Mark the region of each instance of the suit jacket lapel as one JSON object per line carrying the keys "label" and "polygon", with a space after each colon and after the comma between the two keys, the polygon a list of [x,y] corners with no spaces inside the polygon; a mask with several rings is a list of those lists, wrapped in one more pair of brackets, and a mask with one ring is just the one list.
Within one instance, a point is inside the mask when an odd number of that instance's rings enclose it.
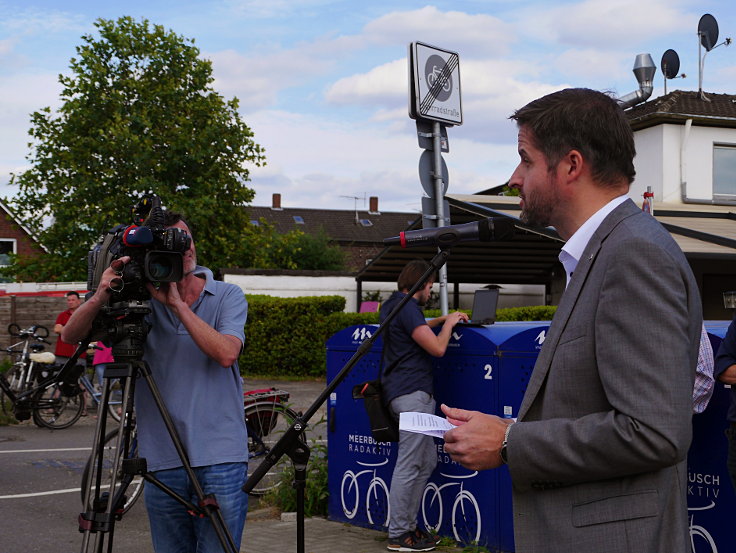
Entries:
{"label": "suit jacket lapel", "polygon": [[560,303],[552,321],[538,358],[536,362],[519,410],[518,419],[522,420],[532,404],[547,377],[553,357],[561,336],[574,309],[581,291],[602,244],[610,233],[623,219],[640,212],[636,206],[631,200],[627,200],[613,210],[603,221],[590,239],[575,269],[574,274],[562,296]]}

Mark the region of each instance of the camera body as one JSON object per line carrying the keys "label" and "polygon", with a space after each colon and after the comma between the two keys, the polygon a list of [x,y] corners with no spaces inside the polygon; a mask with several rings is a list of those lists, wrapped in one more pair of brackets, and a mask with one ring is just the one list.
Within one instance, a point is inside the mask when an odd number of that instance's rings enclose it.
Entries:
{"label": "camera body", "polygon": [[145,283],[177,282],[183,277],[183,253],[187,251],[191,244],[191,238],[186,232],[178,228],[166,228],[164,224],[164,215],[159,196],[147,194],[132,208],[133,218],[133,225],[118,225],[103,235],[88,254],[88,289],[93,292],[97,290],[103,273],[115,259],[125,256],[131,257],[110,287],[113,293],[111,303],[148,300],[150,296]]}

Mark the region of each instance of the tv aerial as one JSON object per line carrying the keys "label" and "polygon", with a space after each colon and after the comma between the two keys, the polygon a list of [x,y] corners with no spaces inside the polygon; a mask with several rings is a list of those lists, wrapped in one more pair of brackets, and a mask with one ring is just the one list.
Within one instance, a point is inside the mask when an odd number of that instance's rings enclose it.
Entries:
{"label": "tv aerial", "polygon": [[[699,98],[706,101],[710,101],[703,92],[702,86],[705,57],[710,51],[722,45],[729,46],[733,40],[729,37],[722,42],[717,44],[719,33],[718,23],[715,18],[710,14],[704,14],[700,19],[698,24],[699,52],[699,89],[698,94]],[[702,48],[706,50],[701,56]]]}
{"label": "tv aerial", "polygon": [[684,73],[677,75],[680,68],[680,60],[676,51],[672,49],[668,49],[662,56],[660,67],[664,77],[664,94],[667,95],[667,80],[678,78],[686,78],[686,74]]}
{"label": "tv aerial", "polygon": [[358,205],[358,201],[361,200],[363,201],[363,207],[365,207],[366,197],[365,191],[363,197],[356,196],[344,195],[340,195],[341,198],[352,199],[354,200],[355,222],[356,225],[359,224]]}

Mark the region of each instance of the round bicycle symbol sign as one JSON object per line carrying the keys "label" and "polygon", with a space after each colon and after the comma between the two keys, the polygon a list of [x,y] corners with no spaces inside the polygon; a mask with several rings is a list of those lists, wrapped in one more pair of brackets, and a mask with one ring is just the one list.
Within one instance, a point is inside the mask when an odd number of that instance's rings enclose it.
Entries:
{"label": "round bicycle symbol sign", "polygon": [[[439,55],[430,55],[425,64],[424,71],[425,79],[436,100],[442,102],[446,101],[451,95],[453,88],[452,76],[449,74],[443,74],[443,69],[446,64],[445,60]],[[433,88],[438,81],[441,81],[441,85],[436,90]]]}

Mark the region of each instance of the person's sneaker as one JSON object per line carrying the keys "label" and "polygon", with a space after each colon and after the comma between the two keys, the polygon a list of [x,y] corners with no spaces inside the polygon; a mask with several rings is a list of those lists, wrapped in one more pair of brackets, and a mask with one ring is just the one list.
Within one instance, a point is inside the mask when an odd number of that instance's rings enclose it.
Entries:
{"label": "person's sneaker", "polygon": [[417,527],[414,532],[414,534],[417,540],[422,541],[429,543],[433,543],[435,546],[438,545],[442,538],[437,534],[433,534]]}
{"label": "person's sneaker", "polygon": [[415,532],[407,532],[397,538],[389,538],[387,548],[390,551],[403,551],[407,552],[418,551],[431,551],[435,549],[436,545],[433,541],[427,541],[416,537]]}

